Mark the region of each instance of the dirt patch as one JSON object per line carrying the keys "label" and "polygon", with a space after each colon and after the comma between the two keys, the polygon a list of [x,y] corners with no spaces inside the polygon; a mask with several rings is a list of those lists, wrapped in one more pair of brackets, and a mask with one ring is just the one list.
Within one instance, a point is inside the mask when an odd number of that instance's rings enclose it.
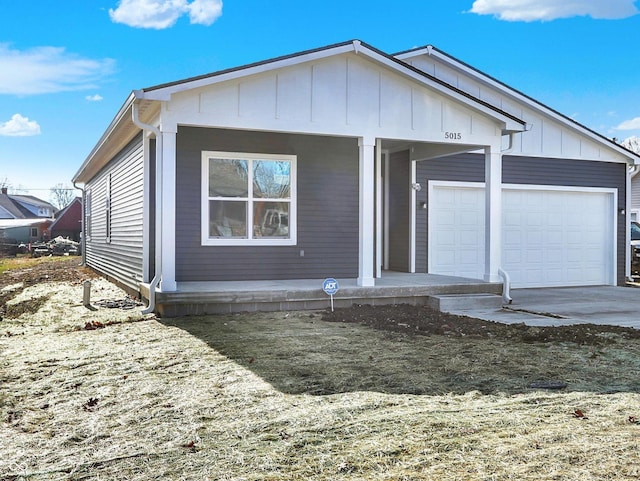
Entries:
{"label": "dirt patch", "polygon": [[64,282],[70,285],[80,285],[86,280],[99,277],[94,271],[80,265],[82,260],[78,257],[52,257],[35,259],[28,257],[7,259],[0,259],[0,263],[11,266],[6,270],[2,269],[0,276],[0,321],[4,318],[16,318],[26,313],[36,313],[50,297],[48,295],[38,296],[33,296],[20,302],[9,304],[10,301],[18,296],[28,287],[44,283]]}
{"label": "dirt patch", "polygon": [[32,298],[13,304],[6,304],[5,307],[4,317],[15,319],[25,314],[32,314],[36,312],[46,303],[50,296],[41,296]]}
{"label": "dirt patch", "polygon": [[615,326],[588,324],[552,327],[534,327],[523,324],[507,324],[440,312],[427,306],[414,306],[406,304],[381,306],[360,305],[323,312],[324,321],[362,324],[378,329],[405,333],[412,335],[438,335],[454,337],[492,338],[517,342],[568,342],[588,346],[598,346],[611,344],[623,339],[640,339],[640,330]]}
{"label": "dirt patch", "polygon": [[[32,285],[43,282],[68,282],[72,284],[80,284],[85,280],[95,278],[99,276],[93,271],[81,265],[81,258],[77,257],[69,256],[67,257],[51,257],[34,259],[30,258],[25,258],[13,259],[10,261],[14,264],[14,268],[7,270],[0,275],[0,289],[10,285],[21,284],[26,287]],[[10,262],[3,259],[4,262]]]}

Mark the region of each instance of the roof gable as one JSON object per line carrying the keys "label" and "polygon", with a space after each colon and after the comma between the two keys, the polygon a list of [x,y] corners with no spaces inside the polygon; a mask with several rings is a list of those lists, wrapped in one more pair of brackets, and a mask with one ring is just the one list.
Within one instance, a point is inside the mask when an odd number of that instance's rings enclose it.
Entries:
{"label": "roof gable", "polygon": [[602,135],[498,80],[432,46],[430,45],[394,54],[395,57],[414,66],[483,100],[488,103],[520,117],[529,125],[528,131],[519,135],[514,148],[516,152],[528,155],[553,156],[599,160],[615,160],[640,163],[640,156]]}

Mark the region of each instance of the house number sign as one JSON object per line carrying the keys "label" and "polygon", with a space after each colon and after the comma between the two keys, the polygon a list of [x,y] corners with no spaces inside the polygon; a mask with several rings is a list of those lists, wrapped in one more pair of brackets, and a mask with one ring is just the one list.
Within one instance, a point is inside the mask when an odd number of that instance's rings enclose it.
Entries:
{"label": "house number sign", "polygon": [[462,133],[460,132],[444,132],[444,138],[447,140],[462,140]]}

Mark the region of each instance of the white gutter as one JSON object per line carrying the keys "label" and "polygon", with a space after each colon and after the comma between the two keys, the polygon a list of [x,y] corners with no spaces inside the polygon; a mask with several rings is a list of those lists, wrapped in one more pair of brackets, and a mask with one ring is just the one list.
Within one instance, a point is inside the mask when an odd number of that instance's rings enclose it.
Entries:
{"label": "white gutter", "polygon": [[[155,257],[154,276],[149,285],[149,304],[141,313],[148,314],[153,312],[155,308],[155,299],[156,289],[161,279],[162,265],[162,236],[162,219],[160,206],[162,205],[162,191],[161,187],[162,181],[162,154],[163,150],[161,133],[159,129],[152,125],[143,123],[139,118],[138,105],[135,101],[132,104],[132,120],[135,125],[144,130],[151,131],[156,137],[156,165],[155,194]],[[135,97],[138,98],[138,92],[134,92]],[[149,235],[149,232],[144,232],[143,235]],[[147,226],[143,227],[146,231]]]}
{"label": "white gutter", "polygon": [[86,218],[85,220],[86,213],[86,209],[85,205],[86,199],[86,195],[85,188],[81,188],[76,185],[75,179],[72,183],[75,189],[81,190],[82,194],[82,198],[81,225],[81,265],[86,266]]}

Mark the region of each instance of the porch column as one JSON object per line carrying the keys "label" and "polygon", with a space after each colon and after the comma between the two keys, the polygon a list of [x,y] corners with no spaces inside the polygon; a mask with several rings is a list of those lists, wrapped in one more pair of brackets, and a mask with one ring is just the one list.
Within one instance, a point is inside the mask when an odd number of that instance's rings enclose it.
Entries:
{"label": "porch column", "polygon": [[375,286],[374,278],[375,222],[374,208],[375,204],[375,158],[374,154],[375,138],[371,137],[361,137],[359,141],[359,256],[358,260],[359,265],[357,282],[357,286]]}
{"label": "porch column", "polygon": [[485,267],[484,280],[490,282],[500,282],[500,277],[497,270],[501,267],[502,235],[502,154],[498,145],[485,147]]}
{"label": "porch column", "polygon": [[176,142],[177,126],[169,127],[161,126],[162,142],[162,206],[162,239],[161,244],[162,254],[161,291],[166,292],[175,291],[177,287],[175,277],[175,259],[176,203]]}

